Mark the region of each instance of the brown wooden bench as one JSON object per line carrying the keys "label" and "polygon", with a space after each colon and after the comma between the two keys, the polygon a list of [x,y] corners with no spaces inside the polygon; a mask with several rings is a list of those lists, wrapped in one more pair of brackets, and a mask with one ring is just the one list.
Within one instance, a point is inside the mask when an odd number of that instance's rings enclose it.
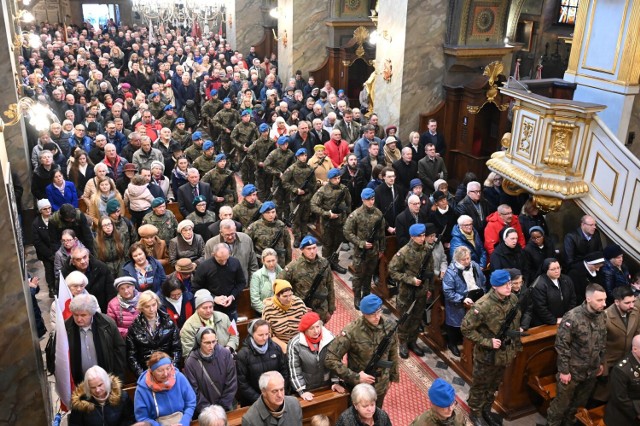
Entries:
{"label": "brown wooden bench", "polygon": [[589,410],[583,407],[578,408],[576,415],[576,419],[584,425],[587,426],[606,426],[604,421],[605,405],[600,405],[602,406],[595,407]]}
{"label": "brown wooden bench", "polygon": [[554,346],[547,346],[532,355],[528,361],[525,370],[525,376],[527,381],[527,385],[542,403],[537,407],[541,414],[545,415],[551,401],[555,397],[557,392],[556,383],[556,371],[557,373],[556,359],[557,355]]}

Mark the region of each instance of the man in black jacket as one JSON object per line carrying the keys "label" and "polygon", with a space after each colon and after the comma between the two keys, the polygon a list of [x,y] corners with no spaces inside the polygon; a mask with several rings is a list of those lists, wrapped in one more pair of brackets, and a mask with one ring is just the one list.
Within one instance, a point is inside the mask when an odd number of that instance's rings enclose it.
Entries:
{"label": "man in black jacket", "polygon": [[397,180],[400,185],[409,189],[411,180],[417,176],[418,166],[417,162],[412,161],[413,156],[413,152],[410,147],[402,148],[401,155],[401,159],[394,161],[392,165],[397,175]]}
{"label": "man in black jacket", "polygon": [[192,289],[194,293],[199,289],[204,288],[209,290],[214,296],[214,303],[219,306],[215,308],[228,315],[231,320],[237,320],[237,301],[241,292],[246,287],[246,281],[245,274],[238,259],[230,256],[230,250],[226,244],[221,243],[213,246],[212,256],[199,264],[193,276]]}
{"label": "man in black jacket", "polygon": [[473,220],[473,228],[478,231],[482,239],[484,236],[484,229],[486,225],[486,217],[495,211],[487,201],[481,198],[482,195],[480,182],[472,181],[467,184],[467,196],[456,205],[456,210],[459,215],[469,215]]}
{"label": "man in black jacket", "polygon": [[107,312],[107,307],[110,300],[114,298],[117,294],[113,284],[114,279],[106,264],[92,256],[86,248],[76,247],[71,251],[71,255],[67,263],[62,269],[61,274],[65,276],[74,271],[80,271],[88,278],[88,284],[86,287],[86,291],[96,297],[100,307],[101,312]]}
{"label": "man in black jacket", "polygon": [[200,176],[199,171],[195,168],[189,168],[187,171],[187,183],[179,187],[177,194],[176,194],[180,212],[185,218],[196,209],[192,204],[194,198],[200,195],[204,197],[207,203],[207,210],[214,211],[215,205],[212,197],[210,185],[208,183],[200,182]]}
{"label": "man in black jacket", "polygon": [[59,249],[62,233],[66,229],[70,229],[74,231],[77,237],[89,251],[93,252],[94,248],[94,239],[88,219],[81,211],[70,204],[63,204],[59,210],[52,215],[49,225],[53,236],[53,243],[56,250]]}
{"label": "man in black jacket", "polygon": [[32,226],[33,242],[38,260],[42,260],[45,271],[45,277],[49,290],[49,297],[53,298],[57,291],[55,287],[54,262],[54,258],[56,250],[51,228],[49,228],[49,219],[51,216],[51,205],[48,199],[44,199],[37,202],[37,208],[40,213],[34,220]]}
{"label": "man in black jacket", "polygon": [[567,267],[571,267],[575,264],[580,264],[584,259],[587,254],[603,250],[601,237],[594,218],[588,214],[581,217],[580,227],[571,232],[567,233],[564,240],[565,262]]}
{"label": "man in black jacket", "polygon": [[98,303],[93,295],[87,294],[80,294],[71,301],[69,308],[73,316],[64,322],[68,337],[71,373],[74,381],[77,385],[83,381],[85,372],[91,367],[97,365],[103,368],[109,373],[124,380],[126,351],[125,344],[114,321],[106,315],[98,312]]}
{"label": "man in black jacket", "polygon": [[387,225],[386,234],[396,234],[396,217],[404,208],[405,204],[406,190],[397,184],[395,184],[395,171],[390,167],[385,167],[382,172],[384,182],[379,185],[375,190],[375,206],[385,214],[385,220]]}
{"label": "man in black jacket", "polygon": [[409,196],[407,208],[397,216],[395,224],[396,226],[396,239],[399,249],[408,243],[410,239],[409,229],[411,225],[420,223],[425,224],[427,221],[427,216],[424,211],[421,210],[421,205],[420,198],[415,194]]}

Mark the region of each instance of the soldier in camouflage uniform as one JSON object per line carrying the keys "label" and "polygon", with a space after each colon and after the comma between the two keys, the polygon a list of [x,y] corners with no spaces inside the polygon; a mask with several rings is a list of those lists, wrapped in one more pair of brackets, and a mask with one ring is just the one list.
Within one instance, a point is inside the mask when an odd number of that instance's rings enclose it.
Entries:
{"label": "soldier in camouflage uniform", "polygon": [[272,183],[272,176],[264,171],[264,162],[268,155],[274,148],[274,143],[269,137],[270,128],[267,123],[262,123],[258,128],[260,135],[257,140],[252,143],[248,150],[247,154],[248,158],[247,161],[251,161],[254,171],[254,182],[257,188],[258,198],[263,201],[267,198],[269,189]]}
{"label": "soldier in camouflage uniform", "polygon": [[[522,347],[518,334],[521,314],[518,308],[518,297],[511,292],[510,274],[505,270],[496,270],[491,274],[490,281],[492,289],[477,301],[464,317],[461,326],[462,334],[474,343],[473,358],[473,380],[468,399],[468,404],[471,410],[471,419],[474,426],[478,426],[502,424],[502,420],[497,414],[490,412],[496,393],[503,378],[506,367],[510,364]],[[508,313],[515,308],[517,313],[509,328],[512,335],[501,341],[495,338],[503,324]]]}
{"label": "soldier in camouflage uniform", "polygon": [[[386,241],[384,232],[386,225],[382,212],[374,206],[375,200],[375,193],[373,189],[365,188],[361,193],[362,205],[348,216],[344,226],[344,235],[347,241],[354,245],[353,262],[354,272],[353,276],[354,306],[358,310],[361,298],[369,294],[371,289],[371,280],[376,271],[379,259],[384,253],[386,246]],[[378,225],[372,242],[367,241],[373,231],[377,223]]]}
{"label": "soldier in camouflage uniform", "polygon": [[234,173],[231,171],[226,169],[226,164],[227,162],[225,154],[218,154],[215,158],[215,167],[203,176],[201,181],[207,183],[211,186],[211,191],[213,195],[214,201],[218,207],[223,205],[234,206],[237,202],[237,185]]}
{"label": "soldier in camouflage uniform", "polygon": [[215,167],[215,154],[214,145],[212,141],[208,140],[204,142],[202,149],[202,153],[193,163],[193,167],[197,169],[202,177],[203,176]]}
{"label": "soldier in camouflage uniform", "polygon": [[552,401],[547,413],[547,422],[548,426],[571,425],[575,422],[575,416],[577,408],[586,404],[595,386],[597,378],[604,372],[606,341],[606,317],[602,314],[606,305],[606,293],[603,287],[598,284],[588,284],[586,291],[586,301],[566,313],[560,322],[558,327],[555,344],[558,371],[557,378],[557,395]]}
{"label": "soldier in camouflage uniform", "polygon": [[234,128],[240,121],[240,117],[238,111],[232,108],[232,103],[230,98],[225,98],[223,101],[223,109],[216,114],[212,120],[213,126],[219,133],[219,140],[221,144],[222,151],[225,153],[230,153],[232,149],[231,140],[230,136]]}
{"label": "soldier in camouflage uniform", "polygon": [[309,294],[313,282],[318,274],[320,273],[322,277],[320,284],[314,293],[311,301],[307,306],[319,315],[322,320],[326,323],[330,320],[336,309],[333,276],[329,267],[327,259],[318,256],[317,251],[317,240],[311,236],[305,236],[300,243],[301,256],[287,265],[279,274],[279,278],[289,281],[294,291],[294,295],[304,300]]}
{"label": "soldier in camouflage uniform", "polygon": [[236,125],[231,134],[231,143],[236,155],[229,159],[232,162],[242,163],[240,171],[244,183],[254,182],[253,172],[253,168],[250,163],[245,158],[250,145],[257,139],[259,135],[257,127],[251,120],[251,112],[248,110],[244,110],[241,114],[241,122]]}
{"label": "soldier in camouflage uniform", "polygon": [[[278,255],[278,264],[283,268],[291,261],[292,257],[291,236],[285,224],[277,218],[276,206],[272,201],[268,201],[261,205],[260,212],[263,217],[250,225],[246,230],[247,235],[253,240],[254,244],[255,253],[259,254],[266,248],[270,247],[274,249]],[[261,260],[259,257],[258,261],[261,265]],[[279,232],[280,236],[275,240]]]}
{"label": "soldier in camouflage uniform", "polygon": [[192,133],[184,129],[186,125],[184,118],[178,118],[175,123],[175,128],[171,135],[172,139],[176,140],[179,143],[182,150],[186,149],[190,145],[192,140]]}
{"label": "soldier in camouflage uniform", "polygon": [[243,229],[245,229],[252,223],[260,217],[259,210],[262,204],[257,198],[257,192],[256,187],[252,184],[246,184],[243,188],[241,194],[244,199],[233,207],[233,219],[239,221],[242,225]]}
{"label": "soldier in camouflage uniform", "polygon": [[203,104],[201,111],[201,122],[203,127],[207,129],[212,140],[217,140],[219,133],[213,124],[213,119],[218,112],[223,108],[222,102],[218,98],[218,92],[215,88],[210,91],[210,99]]}
{"label": "soldier in camouflage uniform", "polygon": [[[398,351],[398,344],[397,337],[393,336],[392,344],[388,348],[387,354],[381,358],[382,362],[391,362],[390,367],[379,365],[376,372],[377,377],[366,374],[364,370],[371,359],[384,336],[393,328],[394,322],[382,316],[382,301],[378,296],[371,294],[363,298],[359,308],[363,315],[346,326],[340,334],[329,344],[325,361],[326,367],[330,369],[352,389],[356,384],[367,383],[374,386],[378,397],[375,405],[381,408],[386,394],[392,382],[399,382]],[[342,359],[347,354],[347,365],[343,364]]]}
{"label": "soldier in camouflage uniform", "polygon": [[153,200],[151,204],[153,211],[145,215],[142,221],[141,225],[149,224],[154,225],[158,230],[157,236],[161,239],[165,241],[168,246],[171,239],[175,238],[178,224],[175,214],[166,208],[166,201],[162,198],[158,197]]}
{"label": "soldier in camouflage uniform", "polygon": [[[323,253],[328,257],[339,250],[340,244],[344,242],[344,224],[351,211],[351,194],[345,186],[340,184],[340,169],[336,168],[331,168],[327,175],[329,180],[327,184],[322,186],[313,196],[311,202],[311,211],[316,215],[321,217],[323,234],[322,237],[324,246]],[[337,261],[331,263],[331,269],[341,274],[346,273],[346,269],[340,266]]]}
{"label": "soldier in camouflage uniform", "polygon": [[184,154],[189,161],[192,165],[198,157],[202,155],[202,149],[204,141],[202,137],[202,133],[199,131],[197,131],[192,134],[191,138],[192,142],[191,146],[190,146],[184,150]]}
{"label": "soldier in camouflage uniform", "polygon": [[305,148],[301,148],[295,153],[297,160],[294,164],[287,168],[282,177],[282,183],[285,189],[288,193],[291,199],[290,210],[296,212],[293,218],[290,219],[294,235],[294,247],[298,248],[303,235],[307,234],[307,227],[311,210],[310,209],[311,199],[316,190],[317,184],[314,171],[307,163],[307,153]]}
{"label": "soldier in camouflage uniform", "polygon": [[264,171],[273,178],[273,186],[278,188],[273,197],[276,204],[281,211],[282,215],[281,217],[285,218],[289,216],[288,193],[282,185],[282,177],[287,168],[295,161],[295,156],[288,148],[290,140],[288,136],[282,136],[276,141],[277,148],[269,153],[264,162]]}
{"label": "soldier in camouflage uniform", "polygon": [[[436,231],[435,227],[430,223],[428,227],[424,224],[419,223],[411,225],[409,229],[410,241],[398,251],[389,264],[389,272],[392,279],[397,283],[399,290],[397,301],[397,312],[406,312],[414,301],[416,302],[409,319],[398,328],[398,336],[400,343],[400,356],[404,359],[408,358],[408,350],[410,349],[417,355],[421,357],[424,353],[416,341],[420,332],[421,319],[426,305],[426,301],[431,290],[431,279],[433,275],[433,258],[432,253],[435,245]],[[426,260],[426,272],[421,277],[421,268]]]}
{"label": "soldier in camouflage uniform", "polygon": [[431,406],[429,409],[417,417],[409,426],[462,426],[467,425],[464,416],[460,413],[456,413],[455,391],[452,385],[441,378],[437,378],[432,384],[428,392],[429,399]]}
{"label": "soldier in camouflage uniform", "polygon": [[148,107],[149,110],[155,119],[159,119],[164,113],[165,103],[162,102],[160,93],[154,92],[151,96],[151,102],[149,102]]}
{"label": "soldier in camouflage uniform", "polygon": [[162,126],[168,128],[172,130],[174,128],[175,122],[177,118],[175,114],[174,107],[170,104],[165,106],[163,110],[164,114],[158,121]]}

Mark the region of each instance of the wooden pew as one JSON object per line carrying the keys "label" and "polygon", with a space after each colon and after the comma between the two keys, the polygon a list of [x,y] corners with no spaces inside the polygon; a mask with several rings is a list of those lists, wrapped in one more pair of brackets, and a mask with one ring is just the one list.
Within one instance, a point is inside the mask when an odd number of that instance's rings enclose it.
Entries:
{"label": "wooden pew", "polygon": [[167,209],[171,211],[175,216],[178,222],[182,221],[184,218],[182,214],[179,209],[179,204],[176,202],[169,202],[171,203],[167,203]]}
{"label": "wooden pew", "polygon": [[557,371],[555,346],[548,346],[541,349],[530,357],[525,368],[525,377],[528,388],[533,391],[533,401],[539,406],[538,410],[544,415],[546,412],[552,399],[555,398],[557,390],[556,385],[556,373]]}
{"label": "wooden pew", "polygon": [[581,423],[586,426],[606,426],[604,421],[605,405],[600,405],[602,406],[595,407],[589,410],[583,407],[578,408],[576,415],[576,419]]}
{"label": "wooden pew", "polygon": [[395,235],[386,236],[386,249],[379,261],[378,270],[379,282],[372,290],[372,292],[378,295],[382,300],[388,300],[395,296],[394,290],[388,286],[389,273],[388,272],[388,266],[391,260],[398,250],[398,248]]}

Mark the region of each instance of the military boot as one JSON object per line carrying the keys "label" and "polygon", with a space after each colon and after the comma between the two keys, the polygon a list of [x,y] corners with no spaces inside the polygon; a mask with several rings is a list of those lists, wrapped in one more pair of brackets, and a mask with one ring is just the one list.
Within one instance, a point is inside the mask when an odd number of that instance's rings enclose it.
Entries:
{"label": "military boot", "polygon": [[482,416],[483,418],[489,426],[502,426],[503,422],[503,421],[502,417],[497,414],[492,412],[491,409],[491,405],[488,404],[483,407],[482,412]]}
{"label": "military boot", "polygon": [[409,357],[407,342],[401,342],[400,345],[399,350],[399,354],[401,358],[406,359]]}
{"label": "military boot", "polygon": [[359,307],[361,300],[361,293],[358,289],[358,291],[354,290],[354,306],[356,310],[360,310],[360,305]]}
{"label": "military boot", "polygon": [[424,356],[424,351],[418,346],[417,342],[410,342],[408,346],[410,350],[420,357]]}
{"label": "military boot", "polygon": [[299,248],[301,242],[301,238],[300,236],[296,236],[294,240],[293,247],[295,248]]}
{"label": "military boot", "polygon": [[471,412],[469,418],[473,425],[474,426],[490,426],[485,421],[480,413],[477,413]]}
{"label": "military boot", "polygon": [[346,274],[347,270],[347,269],[341,266],[340,266],[338,262],[332,262],[330,265],[331,269],[339,274]]}

